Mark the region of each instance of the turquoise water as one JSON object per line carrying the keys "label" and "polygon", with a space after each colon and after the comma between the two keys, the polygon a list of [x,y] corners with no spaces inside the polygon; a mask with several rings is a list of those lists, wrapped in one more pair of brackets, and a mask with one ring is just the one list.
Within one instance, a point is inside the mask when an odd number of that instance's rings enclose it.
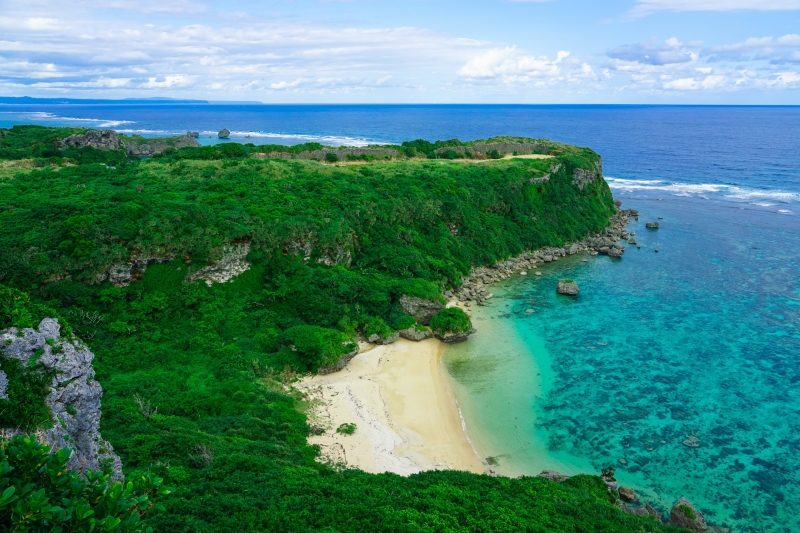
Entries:
{"label": "turquoise water", "polygon": [[[594,472],[613,464],[622,483],[635,487],[643,498],[665,513],[681,495],[696,504],[712,523],[743,532],[800,532],[800,316],[800,229],[794,218],[699,198],[646,199],[637,191],[616,191],[628,207],[638,208],[643,216],[629,226],[642,248],[630,246],[621,261],[602,256],[565,258],[541,267],[542,277],[516,276],[493,291],[498,296],[489,307],[474,309],[477,336],[446,351],[445,363],[451,375],[471,439],[481,455],[497,457],[497,472],[535,474],[547,467],[570,473]],[[575,278],[582,291],[575,299],[555,294],[557,279]],[[660,230],[645,230],[644,222],[662,216]],[[696,437],[696,448],[683,443],[691,436]]]}

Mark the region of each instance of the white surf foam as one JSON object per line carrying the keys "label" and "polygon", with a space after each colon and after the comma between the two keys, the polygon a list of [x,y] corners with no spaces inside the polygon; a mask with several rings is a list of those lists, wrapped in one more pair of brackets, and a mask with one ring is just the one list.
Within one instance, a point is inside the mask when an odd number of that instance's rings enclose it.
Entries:
{"label": "white surf foam", "polygon": [[672,196],[687,197],[696,197],[706,199],[716,198],[732,201],[745,201],[751,204],[770,208],[778,203],[795,203],[800,202],[800,192],[781,190],[755,189],[733,185],[701,183],[697,184],[671,182],[660,180],[636,180],[605,177],[606,181],[613,190],[621,192],[669,192]]}

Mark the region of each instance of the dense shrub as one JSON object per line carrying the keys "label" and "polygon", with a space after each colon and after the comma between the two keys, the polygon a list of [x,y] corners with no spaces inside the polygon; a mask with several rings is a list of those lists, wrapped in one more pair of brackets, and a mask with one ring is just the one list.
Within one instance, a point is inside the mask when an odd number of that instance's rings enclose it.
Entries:
{"label": "dense shrub", "polygon": [[291,345],[291,350],[299,353],[309,369],[315,369],[320,366],[329,366],[334,364],[344,355],[353,351],[357,346],[353,340],[342,332],[321,327],[308,325],[299,325],[287,329],[284,336]]}
{"label": "dense shrub", "polygon": [[96,531],[122,533],[151,532],[144,519],[164,508],[158,501],[170,492],[161,486],[162,480],[153,476],[146,476],[126,484],[112,482],[109,472],[87,472],[85,477],[65,467],[71,450],[64,448],[52,453],[49,447],[41,445],[33,437],[19,436],[9,440],[0,441],[0,526],[4,531],[39,533],[50,532],[72,533]]}
{"label": "dense shrub", "polygon": [[432,317],[429,324],[432,330],[436,331],[442,335],[449,333],[458,333],[469,332],[472,328],[472,324],[470,318],[464,311],[457,307],[452,307],[441,310]]}

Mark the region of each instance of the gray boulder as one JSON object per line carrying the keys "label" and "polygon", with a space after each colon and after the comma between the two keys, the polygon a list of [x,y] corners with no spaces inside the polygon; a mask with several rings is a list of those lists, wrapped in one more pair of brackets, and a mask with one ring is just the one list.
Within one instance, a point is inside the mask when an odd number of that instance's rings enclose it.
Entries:
{"label": "gray boulder", "polygon": [[673,507],[669,516],[668,525],[688,529],[697,533],[702,533],[708,530],[708,526],[703,515],[686,499],[683,496]]}
{"label": "gray boulder", "polygon": [[60,149],[89,147],[102,150],[119,150],[121,146],[119,138],[116,132],[112,130],[90,130],[82,134],[76,134],[67,137],[60,142]]}
{"label": "gray boulder", "polygon": [[399,301],[400,307],[405,313],[414,317],[421,325],[428,325],[431,319],[435,314],[444,309],[445,305],[439,302],[424,299],[416,297],[410,297],[406,295],[402,295]]}
{"label": "gray boulder", "polygon": [[[102,464],[108,464],[111,468],[115,479],[123,479],[121,462],[110,444],[101,437],[99,430],[102,390],[100,384],[94,380],[95,373],[92,367],[93,353],[77,340],[60,338],[60,325],[56,319],[48,318],[41,321],[37,329],[27,328],[20,331],[15,328],[10,328],[0,333],[0,367],[5,359],[16,359],[26,366],[37,352],[36,365],[41,365],[45,371],[53,372],[53,378],[45,402],[52,415],[53,428],[36,430],[37,440],[55,449],[68,448],[72,451],[67,467],[81,471],[99,470]],[[8,438],[27,433],[29,428],[0,428],[0,436]],[[0,398],[6,395],[6,389],[0,383]]]}
{"label": "gray boulder", "polygon": [[399,337],[399,332],[394,332],[394,333],[385,337],[381,337],[379,334],[374,334],[367,338],[368,342],[380,345],[386,345],[391,344],[397,341]]}
{"label": "gray boulder", "polygon": [[222,139],[226,139],[230,137],[230,131],[226,128],[224,128],[218,132],[218,137]]}
{"label": "gray boulder", "polygon": [[572,280],[560,280],[557,285],[557,293],[564,295],[576,296],[580,291],[577,283]]}
{"label": "gray boulder", "polygon": [[200,134],[198,133],[200,132],[193,131],[189,131],[188,133],[187,131],[187,136],[193,138],[198,138]]}
{"label": "gray boulder", "polygon": [[399,335],[403,338],[409,340],[416,341],[420,341],[433,337],[433,332],[428,328],[418,329],[413,326],[406,329],[399,330]]}
{"label": "gray boulder", "polygon": [[658,229],[659,227],[659,223],[657,222],[647,222],[645,226],[649,229]]}

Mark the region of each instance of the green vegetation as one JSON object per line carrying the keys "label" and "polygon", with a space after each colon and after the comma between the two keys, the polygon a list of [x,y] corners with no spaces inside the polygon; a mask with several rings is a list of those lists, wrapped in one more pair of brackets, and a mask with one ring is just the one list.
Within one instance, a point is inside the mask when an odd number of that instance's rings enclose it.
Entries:
{"label": "green vegetation", "polygon": [[88,472],[85,477],[65,467],[71,452],[65,448],[50,454],[50,448],[42,445],[32,438],[21,436],[0,442],[0,527],[5,531],[38,533],[51,532],[71,533],[95,531],[122,533],[141,533],[153,531],[143,520],[164,507],[156,501],[170,492],[161,486],[162,480],[152,476],[144,476],[135,483],[114,483],[109,472]]}
{"label": "green vegetation", "polygon": [[692,508],[686,505],[682,505],[679,507],[686,517],[693,520],[696,518],[696,514]]}
{"label": "green vegetation", "polygon": [[343,423],[337,428],[336,432],[345,435],[351,435],[355,432],[356,428],[356,423]]}
{"label": "green vegetation", "polygon": [[472,324],[468,315],[462,309],[455,307],[442,309],[432,317],[429,324],[432,330],[437,332],[441,335],[448,333],[460,333],[469,332],[472,328]]}
{"label": "green vegetation", "polygon": [[[540,478],[504,479],[459,472],[429,472],[407,477],[338,469],[316,462],[320,448],[308,445],[307,400],[290,386],[297,372],[313,372],[352,351],[355,334],[380,333],[417,324],[398,306],[401,295],[440,300],[444,288],[458,285],[471,267],[498,261],[532,248],[566,243],[603,228],[614,209],[608,186],[600,179],[581,190],[571,184],[574,167],[590,168],[597,157],[591,150],[563,146],[555,159],[513,159],[470,165],[438,159],[340,166],[311,161],[262,158],[271,152],[299,153],[312,147],[259,147],[226,143],[212,147],[185,148],[145,161],[121,161],[115,169],[77,159],[75,166],[19,167],[0,175],[0,283],[21,291],[0,287],[0,326],[34,327],[44,316],[60,316],[62,328],[70,327],[95,353],[94,367],[104,391],[101,431],[121,457],[129,480],[156,474],[175,490],[162,500],[167,511],[147,519],[157,532],[360,532],[577,531],[658,532],[666,529],[651,520],[623,513],[612,504],[603,482],[589,475],[560,485]],[[187,276],[222,258],[227,246],[247,246],[250,269],[226,283],[187,282]],[[4,132],[3,147],[15,150],[8,158],[48,157],[35,146],[52,144],[67,131],[26,129],[27,146],[15,127]],[[469,326],[454,310],[436,318],[443,331]],[[117,287],[104,280],[109,270],[131,268],[131,284]],[[401,148],[427,154],[428,145],[417,141]],[[530,179],[551,173],[549,184],[532,184]]]}

